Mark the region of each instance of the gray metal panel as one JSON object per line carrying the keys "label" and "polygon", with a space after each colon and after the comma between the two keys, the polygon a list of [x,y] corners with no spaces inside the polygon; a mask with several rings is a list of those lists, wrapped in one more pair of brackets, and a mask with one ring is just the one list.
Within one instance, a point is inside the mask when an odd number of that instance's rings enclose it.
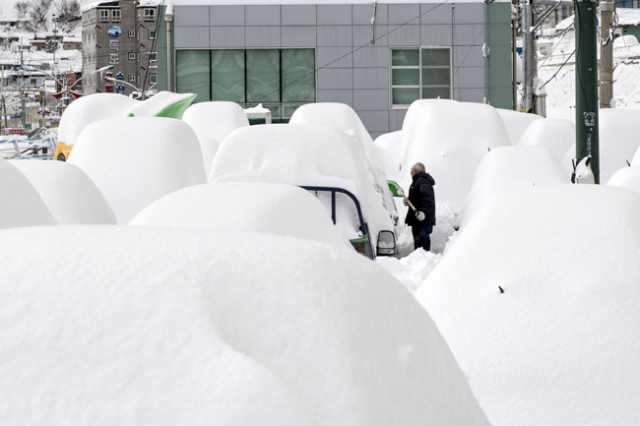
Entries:
{"label": "gray metal panel", "polygon": [[381,110],[385,111],[389,109],[389,91],[386,89],[370,90],[372,89],[364,90],[354,90],[354,108],[358,110],[366,110],[370,111]]}
{"label": "gray metal panel", "polygon": [[209,10],[208,6],[181,6],[175,8],[174,17],[175,26],[209,26]]}
{"label": "gray metal panel", "polygon": [[389,46],[420,46],[420,25],[407,25],[400,27],[395,27],[392,25],[390,25],[389,32]]}
{"label": "gray metal panel", "polygon": [[388,89],[389,85],[389,69],[385,67],[386,68],[354,68],[353,84],[355,89]]}
{"label": "gray metal panel", "polygon": [[481,102],[485,99],[486,93],[485,89],[467,89],[461,88],[463,89],[454,89],[454,98],[460,101],[467,102]]}
{"label": "gray metal panel", "polygon": [[435,46],[450,46],[453,44],[452,41],[453,34],[452,33],[452,25],[421,25],[421,44],[426,46],[430,45]]}
{"label": "gray metal panel", "polygon": [[210,24],[213,25],[229,26],[236,25],[245,25],[245,10],[243,6],[219,5],[217,6],[210,6]]}
{"label": "gray metal panel", "polygon": [[352,46],[352,26],[317,26],[317,46]]}
{"label": "gray metal panel", "polygon": [[467,25],[454,25],[454,41],[456,45],[481,45],[485,43],[485,25],[480,25],[471,24]]}
{"label": "gray metal panel", "polygon": [[356,67],[367,68],[384,67],[388,67],[390,51],[388,47],[364,47],[353,53],[353,66]]}
{"label": "gray metal panel", "polygon": [[409,22],[411,24],[420,24],[420,4],[388,4],[388,16],[389,24],[405,24]]}
{"label": "gray metal panel", "polygon": [[280,6],[274,5],[251,5],[246,7],[246,25],[249,26],[280,25],[281,21],[280,17],[281,15]]}
{"label": "gray metal panel", "polygon": [[211,39],[210,46],[213,48],[224,48],[228,47],[241,48],[245,47],[245,31],[244,27],[211,27],[210,34]]}
{"label": "gray metal panel", "polygon": [[[361,46],[371,44],[372,40],[372,25],[358,25],[353,27],[353,45],[357,47],[357,46]],[[389,27],[385,25],[375,25],[375,46],[388,46],[388,36],[386,35],[389,30]]]}
{"label": "gray metal panel", "polygon": [[482,46],[455,46],[453,50],[453,59],[454,67],[467,66],[484,66],[486,61],[482,53]]}
{"label": "gray metal panel", "polygon": [[317,75],[318,90],[337,89],[353,89],[353,69],[339,68],[331,69],[327,68],[318,70]]}
{"label": "gray metal panel", "polygon": [[316,25],[316,5],[281,5],[282,17],[282,25]]}
{"label": "gray metal panel", "polygon": [[318,25],[350,25],[352,22],[351,5],[317,5],[317,19]]}
{"label": "gray metal panel", "polygon": [[485,20],[485,8],[486,6],[482,3],[465,3],[461,4],[456,4],[455,11],[454,19],[455,24],[483,24]]}
{"label": "gray metal panel", "polygon": [[352,95],[352,91],[348,90],[318,90],[317,94],[318,96],[318,102],[336,102],[343,103],[348,105],[353,106]]}
{"label": "gray metal panel", "polygon": [[389,111],[389,132],[401,130],[403,125],[404,119],[406,115],[407,109],[394,109]]}
{"label": "gray metal panel", "polygon": [[366,128],[370,133],[372,132],[381,133],[389,131],[389,115],[388,111],[357,111],[358,115],[361,120]]}
{"label": "gray metal panel", "polygon": [[351,54],[352,48],[350,47],[317,47],[317,53],[318,67],[339,68],[351,68],[353,65],[353,55]]}
{"label": "gray metal panel", "polygon": [[176,27],[174,31],[174,46],[177,48],[208,48],[210,39],[209,31],[209,27]]}
{"label": "gray metal panel", "polygon": [[[431,3],[427,4],[422,4],[420,11],[421,16],[420,21],[423,24],[451,24],[452,20],[452,5],[448,3]],[[457,9],[458,4],[454,5]]]}
{"label": "gray metal panel", "polygon": [[487,72],[485,67],[463,67],[457,69],[454,73],[453,81],[454,83],[454,87],[463,88],[484,88],[486,83],[486,74]]}
{"label": "gray metal panel", "polygon": [[260,26],[250,27],[249,26],[245,28],[246,40],[246,47],[281,47],[281,27],[275,26],[258,27]]}
{"label": "gray metal panel", "polygon": [[[370,3],[366,5],[353,5],[353,25],[360,25],[371,24],[371,19],[373,15],[373,7]],[[388,10],[387,5],[378,4],[376,10],[376,24],[380,24],[384,25],[388,23]]]}
{"label": "gray metal panel", "polygon": [[316,46],[316,31],[315,27],[309,26],[282,26],[282,47],[312,47]]}

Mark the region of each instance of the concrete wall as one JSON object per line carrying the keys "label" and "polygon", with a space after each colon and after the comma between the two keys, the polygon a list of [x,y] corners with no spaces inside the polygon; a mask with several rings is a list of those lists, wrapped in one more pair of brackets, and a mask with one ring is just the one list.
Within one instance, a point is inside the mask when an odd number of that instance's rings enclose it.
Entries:
{"label": "concrete wall", "polygon": [[[511,65],[510,3],[486,5],[482,3],[432,4],[378,4],[376,14],[375,43],[372,43],[372,5],[256,5],[174,6],[174,49],[257,48],[277,48],[308,47],[316,49],[317,102],[342,102],[350,105],[356,110],[373,137],[401,128],[406,109],[390,108],[390,49],[396,47],[453,46],[452,82],[454,100],[480,102],[486,101],[503,108],[512,108]],[[160,88],[166,88],[166,52],[159,52],[159,76]],[[159,32],[158,51],[166,46],[166,28]],[[483,44],[491,45],[491,56],[483,57]]]}

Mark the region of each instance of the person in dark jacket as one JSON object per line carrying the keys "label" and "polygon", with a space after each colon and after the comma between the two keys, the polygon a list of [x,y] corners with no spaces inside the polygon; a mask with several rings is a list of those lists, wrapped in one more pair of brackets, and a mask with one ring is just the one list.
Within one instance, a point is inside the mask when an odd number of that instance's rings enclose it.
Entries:
{"label": "person in dark jacket", "polygon": [[425,172],[425,166],[421,163],[416,163],[411,169],[412,183],[410,187],[408,199],[415,208],[415,213],[411,208],[407,213],[405,221],[407,225],[411,226],[414,239],[414,249],[421,248],[430,252],[430,236],[436,223],[435,216],[436,211],[434,189],[435,181],[432,176]]}

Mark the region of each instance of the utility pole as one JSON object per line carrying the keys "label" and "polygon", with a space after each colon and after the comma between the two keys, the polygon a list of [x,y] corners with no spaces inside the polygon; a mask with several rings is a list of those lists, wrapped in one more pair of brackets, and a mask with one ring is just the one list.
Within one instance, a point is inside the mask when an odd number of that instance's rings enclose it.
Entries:
{"label": "utility pole", "polygon": [[601,16],[600,37],[602,41],[600,52],[600,108],[610,108],[613,96],[613,33],[612,29],[615,10],[615,2],[612,0],[601,0],[599,5]]}
{"label": "utility pole", "polygon": [[596,23],[597,7],[597,0],[577,0],[575,4],[576,54],[576,161],[578,165],[586,156],[591,156],[591,169],[595,179],[595,183],[599,184],[599,141],[598,118],[598,76],[597,53],[597,27]]}
{"label": "utility pole", "polygon": [[537,75],[537,56],[535,44],[535,35],[532,30],[533,24],[533,10],[531,0],[520,0],[523,2],[522,15],[523,54],[524,64],[524,81],[525,91],[523,109],[525,113],[534,113],[534,80]]}
{"label": "utility pole", "polygon": [[26,127],[26,103],[24,85],[24,68],[22,43],[20,43],[20,70],[21,78],[20,85],[21,107],[21,123],[24,130]]}

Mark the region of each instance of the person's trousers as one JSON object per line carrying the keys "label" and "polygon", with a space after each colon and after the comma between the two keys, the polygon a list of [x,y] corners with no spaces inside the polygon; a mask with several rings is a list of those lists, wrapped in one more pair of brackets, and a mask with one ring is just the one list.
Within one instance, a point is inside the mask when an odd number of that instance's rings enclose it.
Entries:
{"label": "person's trousers", "polygon": [[430,235],[433,230],[433,225],[413,225],[412,228],[412,232],[414,239],[414,249],[422,248],[426,251],[430,251],[430,244],[431,246]]}

